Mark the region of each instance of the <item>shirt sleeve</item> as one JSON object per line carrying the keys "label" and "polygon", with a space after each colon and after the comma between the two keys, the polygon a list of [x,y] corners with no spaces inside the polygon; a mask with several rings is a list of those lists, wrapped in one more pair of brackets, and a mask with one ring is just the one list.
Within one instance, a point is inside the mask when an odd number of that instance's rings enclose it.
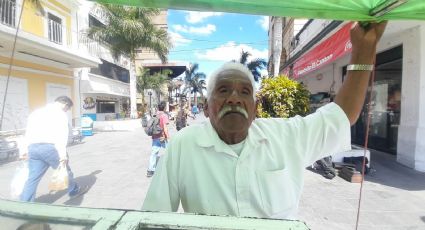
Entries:
{"label": "shirt sleeve", "polygon": [[179,206],[180,199],[177,181],[177,171],[178,165],[176,165],[177,161],[172,159],[176,157],[172,153],[172,141],[167,148],[167,152],[165,156],[160,159],[154,175],[143,204],[142,210],[147,211],[159,211],[176,212]]}
{"label": "shirt sleeve", "polygon": [[298,133],[296,135],[299,142],[298,145],[300,149],[299,153],[302,154],[301,159],[303,159],[304,166],[310,165],[317,160],[336,153],[346,151],[351,149],[351,138],[350,123],[344,111],[335,103],[331,103],[320,108],[314,113],[303,118],[297,117],[293,119],[293,125],[297,126]]}

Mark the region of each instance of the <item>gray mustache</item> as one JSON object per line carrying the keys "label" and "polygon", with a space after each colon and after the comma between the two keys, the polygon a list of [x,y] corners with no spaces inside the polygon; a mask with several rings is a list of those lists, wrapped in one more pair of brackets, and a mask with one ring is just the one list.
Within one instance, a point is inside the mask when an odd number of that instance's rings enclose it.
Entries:
{"label": "gray mustache", "polygon": [[219,112],[218,117],[220,119],[226,114],[230,112],[237,112],[241,114],[247,119],[248,119],[248,114],[246,110],[242,107],[238,106],[235,106],[233,107],[229,105],[225,105]]}

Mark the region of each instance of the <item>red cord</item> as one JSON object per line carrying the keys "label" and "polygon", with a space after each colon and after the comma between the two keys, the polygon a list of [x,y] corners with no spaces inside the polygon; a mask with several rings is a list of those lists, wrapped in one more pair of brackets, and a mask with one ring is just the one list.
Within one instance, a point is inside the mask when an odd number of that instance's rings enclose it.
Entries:
{"label": "red cord", "polygon": [[[366,129],[364,145],[364,152],[362,166],[362,177],[360,187],[359,196],[358,207],[357,212],[356,225],[355,229],[357,230],[359,221],[361,205],[362,196],[362,192],[364,179],[366,162],[366,157],[368,142],[369,133],[369,129],[371,117],[371,109],[372,95],[374,83],[375,73],[375,67],[371,74],[370,83],[370,89],[367,107],[367,112],[368,112],[366,125]],[[376,60],[376,56],[375,59],[374,64],[375,66]]]}

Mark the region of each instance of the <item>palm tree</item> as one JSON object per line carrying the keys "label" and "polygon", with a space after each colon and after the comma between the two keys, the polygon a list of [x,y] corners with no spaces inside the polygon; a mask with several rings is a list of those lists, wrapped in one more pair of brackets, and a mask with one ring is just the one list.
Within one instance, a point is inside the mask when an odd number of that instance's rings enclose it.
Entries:
{"label": "palm tree", "polygon": [[261,77],[261,70],[266,68],[267,66],[267,62],[263,59],[258,58],[248,62],[248,57],[251,56],[251,53],[242,50],[239,62],[247,67],[253,75],[254,76],[254,80],[258,82],[258,81]]}
{"label": "palm tree", "polygon": [[[202,72],[197,72],[199,67],[198,63],[195,63],[186,69],[184,81],[185,81],[185,86],[184,93],[185,93],[189,92],[194,94],[194,104],[197,105],[197,94],[198,92],[202,95],[200,96],[203,97],[203,90],[207,88],[205,87],[206,83],[205,81],[206,75]],[[190,98],[189,101],[190,103]]]}
{"label": "palm tree", "polygon": [[[137,88],[137,92],[141,94],[142,96],[142,114],[144,114],[146,110],[145,106],[144,108],[145,102],[145,90],[150,89],[154,90],[158,96],[162,94],[163,96],[164,94],[162,88],[169,83],[168,75],[172,73],[172,71],[167,69],[162,71],[163,72],[158,72],[152,75],[150,74],[150,70],[147,68],[140,68],[139,66],[139,70],[137,76],[137,82],[136,84]],[[159,102],[159,97],[158,100]]]}
{"label": "palm tree", "polygon": [[[136,91],[136,81],[135,60],[138,48],[148,48],[154,51],[159,57],[164,64],[167,60],[167,55],[171,46],[170,38],[165,30],[157,28],[152,22],[151,18],[159,13],[159,9],[125,6],[102,3],[100,5],[105,11],[108,24],[107,26],[99,27],[91,27],[88,32],[88,36],[95,39],[95,40],[107,42],[111,47],[111,51],[114,57],[118,58],[120,54],[127,54],[130,58],[130,91]],[[136,111],[135,100],[132,104],[132,115],[134,118]]]}
{"label": "palm tree", "polygon": [[33,4],[35,8],[38,12],[39,13],[42,15],[45,15],[45,11],[41,3],[41,0],[27,0],[29,3]]}

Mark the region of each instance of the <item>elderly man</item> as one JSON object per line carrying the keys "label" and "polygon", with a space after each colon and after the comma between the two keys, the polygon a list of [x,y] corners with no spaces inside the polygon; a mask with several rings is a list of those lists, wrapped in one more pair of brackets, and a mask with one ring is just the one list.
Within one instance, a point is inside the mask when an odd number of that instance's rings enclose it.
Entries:
{"label": "elderly man", "polygon": [[193,125],[179,132],[170,143],[165,158],[161,160],[158,172],[154,177],[143,205],[143,210],[158,211],[177,211],[180,201],[185,212],[205,214],[288,219],[295,218],[302,189],[304,168],[316,160],[326,156],[331,152],[337,152],[350,149],[350,124],[354,124],[358,117],[363,104],[376,51],[376,46],[385,28],[386,22],[377,24],[373,23],[366,29],[356,25],[351,32],[351,38],[353,49],[347,78],[334,102],[321,108],[315,113],[305,117],[296,117],[288,119],[255,119],[256,109],[254,80],[252,74],[242,65],[235,63],[228,63],[211,75],[208,82],[207,101],[204,112],[210,121],[200,125]]}

